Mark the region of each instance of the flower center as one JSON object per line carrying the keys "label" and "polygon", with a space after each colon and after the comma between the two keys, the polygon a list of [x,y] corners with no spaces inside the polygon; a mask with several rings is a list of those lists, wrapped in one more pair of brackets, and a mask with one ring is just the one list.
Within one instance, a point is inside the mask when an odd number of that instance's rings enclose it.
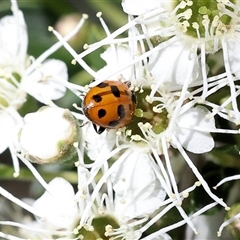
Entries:
{"label": "flower center", "polygon": [[234,0],[208,0],[210,1],[202,0],[184,0],[176,0],[173,7],[174,18],[177,18],[178,23],[177,24],[178,29],[186,36],[190,37],[193,41],[196,38],[202,40],[206,43],[206,49],[210,52],[219,50],[220,46],[217,40],[221,40],[225,33],[229,32],[233,27],[237,17],[238,13],[238,7]]}
{"label": "flower center", "polygon": [[[151,89],[147,88],[145,88],[141,91],[136,92],[137,104],[137,108],[135,112],[135,116],[133,118],[132,122],[128,125],[127,125],[126,129],[131,131],[131,135],[134,136],[140,136],[143,138],[145,138],[143,134],[142,130],[139,126],[139,123],[142,127],[143,125],[148,126],[148,128],[155,134],[159,134],[164,131],[167,127],[169,121],[167,115],[168,117],[168,113],[164,106],[164,105],[161,101],[161,97],[159,93],[157,93],[155,99],[154,97],[154,101],[149,101],[148,98],[149,94],[150,96]],[[157,100],[159,97],[159,101]]]}
{"label": "flower center", "polygon": [[[115,219],[109,215],[102,215],[104,216],[97,217],[92,220],[92,222],[91,226],[86,225],[86,226],[79,229],[78,226],[74,229],[73,233],[74,235],[74,239],[89,239],[96,240],[100,239],[105,240],[111,239],[111,234],[114,230],[115,229],[119,228],[119,226]],[[120,239],[118,238],[114,238],[115,240]]]}

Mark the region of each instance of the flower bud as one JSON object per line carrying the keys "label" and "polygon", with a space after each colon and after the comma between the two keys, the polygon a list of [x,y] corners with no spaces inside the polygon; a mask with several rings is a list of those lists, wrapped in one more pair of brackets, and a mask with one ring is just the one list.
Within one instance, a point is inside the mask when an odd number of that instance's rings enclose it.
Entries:
{"label": "flower bud", "polygon": [[41,164],[58,162],[62,162],[70,160],[77,154],[73,143],[78,142],[80,131],[77,120],[71,113],[68,109],[66,109],[55,107],[42,107],[36,112],[27,114],[24,118],[25,123],[20,133],[19,139],[22,151],[26,158],[32,162]]}

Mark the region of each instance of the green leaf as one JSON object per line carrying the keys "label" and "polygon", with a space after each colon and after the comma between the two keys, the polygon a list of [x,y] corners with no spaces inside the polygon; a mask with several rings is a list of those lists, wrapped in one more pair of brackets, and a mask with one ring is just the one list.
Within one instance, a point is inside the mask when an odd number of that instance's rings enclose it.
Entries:
{"label": "green leaf", "polygon": [[209,153],[207,154],[208,158],[209,159],[213,162],[224,167],[231,167],[240,169],[240,159],[239,152],[240,150],[238,146],[236,145],[226,145],[221,147],[215,148]]}

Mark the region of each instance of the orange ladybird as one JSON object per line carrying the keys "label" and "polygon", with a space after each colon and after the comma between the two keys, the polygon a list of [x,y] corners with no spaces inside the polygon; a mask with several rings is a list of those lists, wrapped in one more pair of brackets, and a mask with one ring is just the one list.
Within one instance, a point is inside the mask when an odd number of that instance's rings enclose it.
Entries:
{"label": "orange ladybird", "polygon": [[[98,134],[100,134],[106,129],[117,129],[126,125],[130,123],[134,114],[136,106],[136,99],[134,93],[130,90],[128,85],[120,81],[106,80],[94,87],[89,90],[86,95],[83,101],[82,107],[84,113],[88,119],[92,122],[95,129]],[[95,126],[98,125],[99,129]]]}

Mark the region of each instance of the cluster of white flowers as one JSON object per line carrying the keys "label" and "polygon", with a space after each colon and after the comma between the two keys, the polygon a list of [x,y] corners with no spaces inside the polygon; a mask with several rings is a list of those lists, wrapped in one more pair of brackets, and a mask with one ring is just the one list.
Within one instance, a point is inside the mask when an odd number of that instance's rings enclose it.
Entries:
{"label": "cluster of white flowers", "polygon": [[61,97],[65,94],[66,88],[65,86],[55,83],[54,80],[60,78],[64,81],[67,81],[68,77],[66,64],[59,60],[54,59],[46,60],[46,58],[62,45],[58,44],[47,51],[37,59],[32,56],[27,55],[28,38],[27,33],[27,28],[23,14],[18,8],[16,1],[11,1],[13,15],[3,17],[0,21],[1,44],[0,45],[0,87],[0,120],[1,124],[0,129],[1,136],[0,149],[1,153],[8,148],[10,149],[13,161],[15,172],[15,177],[19,176],[19,164],[15,153],[20,150],[20,148],[17,137],[18,133],[23,125],[23,120],[17,111],[27,100],[27,93],[43,103],[49,104],[51,100],[55,100]]}
{"label": "cluster of white flowers", "polygon": [[[199,156],[211,152],[217,144],[212,134],[238,135],[239,131],[237,127],[240,123],[238,104],[240,69],[238,52],[239,45],[240,1],[228,0],[205,1],[199,0],[164,1],[128,0],[122,1],[123,10],[128,16],[128,23],[111,33],[99,12],[97,16],[106,34],[105,38],[98,42],[85,45],[85,50],[78,54],[67,41],[79,31],[88,15],[84,15],[77,26],[63,38],[52,26],[48,29],[57,37],[58,42],[36,59],[27,56],[27,31],[22,12],[18,8],[16,2],[11,0],[13,15],[5,17],[0,20],[0,62],[0,118],[1,122],[0,131],[4,141],[0,143],[1,153],[9,147],[14,163],[15,177],[21,174],[18,161],[22,161],[47,191],[31,205],[18,199],[0,187],[0,194],[36,216],[36,221],[8,222],[0,221],[1,225],[11,225],[21,228],[18,234],[25,238],[44,239],[157,239],[170,240],[168,232],[186,224],[188,228],[186,239],[209,239],[218,234],[215,230],[202,232],[203,227],[209,219],[202,214],[218,205],[223,210],[229,210],[231,203],[222,196],[217,196],[202,174],[196,163]],[[136,109],[130,124],[120,128],[106,129],[101,135],[96,132],[90,120],[93,116],[85,116],[81,103],[88,91],[107,80],[126,82],[136,98]],[[93,81],[87,87],[69,83],[65,64],[58,60],[44,60],[62,45],[73,57],[73,64],[79,63],[92,77]],[[78,179],[77,192],[65,179],[58,177],[47,183],[31,163],[45,164],[60,163],[71,160],[76,169]],[[57,106],[51,101],[63,96],[67,88],[79,97],[79,102],[75,104],[75,113]],[[204,207],[191,211],[187,208],[189,197],[194,192],[201,187],[211,200]],[[23,119],[17,111],[26,100],[27,93],[46,105],[34,113],[29,113]],[[106,63],[104,67],[96,71],[83,59],[100,49],[105,49],[100,56]],[[219,238],[224,227],[240,218],[239,206],[221,226],[217,226]],[[218,128],[216,119],[223,119],[232,127]],[[163,219],[172,214],[178,214],[170,224],[166,225]],[[240,174],[222,180],[216,187],[230,180],[240,179]],[[15,236],[0,232],[0,236],[7,239],[22,239]],[[112,111],[110,101],[106,106],[106,111]],[[223,90],[227,96],[220,97]]]}

